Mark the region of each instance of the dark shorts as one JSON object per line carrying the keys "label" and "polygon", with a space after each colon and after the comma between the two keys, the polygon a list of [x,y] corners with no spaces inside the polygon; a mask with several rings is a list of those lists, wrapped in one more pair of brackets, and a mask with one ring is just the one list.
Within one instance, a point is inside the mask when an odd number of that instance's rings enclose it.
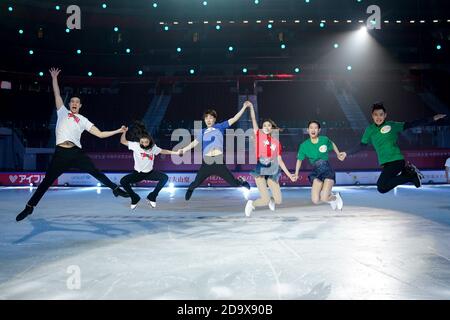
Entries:
{"label": "dark shorts", "polygon": [[258,162],[254,170],[249,173],[255,178],[258,177],[263,177],[267,180],[270,179],[276,182],[278,182],[280,177],[281,177],[281,171],[278,165],[275,169],[269,169],[260,163]]}
{"label": "dark shorts", "polygon": [[323,182],[326,179],[330,179],[334,181],[336,181],[335,172],[332,168],[329,162],[324,160],[319,160],[314,163],[314,168],[310,175],[308,177],[311,184],[313,183],[314,179],[318,179]]}

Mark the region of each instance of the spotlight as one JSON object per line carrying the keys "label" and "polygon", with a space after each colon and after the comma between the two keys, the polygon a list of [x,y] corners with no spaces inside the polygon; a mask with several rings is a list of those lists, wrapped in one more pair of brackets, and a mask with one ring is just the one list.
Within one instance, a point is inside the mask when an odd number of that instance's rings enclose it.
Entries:
{"label": "spotlight", "polygon": [[90,77],[94,74],[92,72],[88,72],[88,76]]}
{"label": "spotlight", "polygon": [[177,47],[176,51],[179,53],[183,50],[182,49],[181,47]]}
{"label": "spotlight", "polygon": [[281,44],[280,48],[281,46],[281,49],[285,49],[286,47],[286,45],[285,44]]}
{"label": "spotlight", "polygon": [[248,71],[248,69],[247,68],[243,68],[242,71],[243,73],[247,73]]}
{"label": "spotlight", "polygon": [[189,72],[191,75],[195,73],[195,70],[194,69],[190,69]]}
{"label": "spotlight", "polygon": [[66,33],[69,33],[70,31],[69,27],[68,29],[67,27],[65,30]]}
{"label": "spotlight", "polygon": [[33,50],[29,50],[29,55],[33,55],[34,53],[34,51]]}
{"label": "spotlight", "polygon": [[216,30],[220,30],[221,28],[221,26],[220,25],[216,25],[215,29],[216,27]]}
{"label": "spotlight", "polygon": [[102,6],[103,9],[106,9],[107,8],[107,4],[105,3],[103,3]]}
{"label": "spotlight", "polygon": [[350,64],[348,67],[347,65],[347,70],[350,71],[352,70],[352,66]]}
{"label": "spotlight", "polygon": [[164,30],[167,31],[169,30],[169,26],[165,25],[167,26],[164,26]]}
{"label": "spotlight", "polygon": [[228,51],[232,52],[234,49],[232,46],[229,46],[228,49]]}
{"label": "spotlight", "polygon": [[207,6],[208,2],[207,4],[207,1],[203,1],[202,5],[203,3],[203,6]]}
{"label": "spotlight", "polygon": [[44,76],[44,74],[41,70],[41,72],[39,72],[39,76],[42,77]]}
{"label": "spotlight", "polygon": [[442,46],[441,45],[437,45],[436,48],[437,50],[441,50],[442,48]]}
{"label": "spotlight", "polygon": [[259,0],[254,0],[254,2],[256,5],[259,4]]}
{"label": "spotlight", "polygon": [[20,33],[21,35],[25,32],[21,29],[19,29],[18,33],[19,31],[19,35]]}
{"label": "spotlight", "polygon": [[131,51],[131,49],[127,48],[126,51],[126,53],[130,53]]}
{"label": "spotlight", "polygon": [[139,70],[138,73],[138,75],[143,75],[143,71],[141,70]]}
{"label": "spotlight", "polygon": [[34,186],[33,183],[30,183],[29,186],[32,187]]}
{"label": "spotlight", "polygon": [[268,29],[272,29],[273,26],[270,22],[267,26]]}
{"label": "spotlight", "polygon": [[294,69],[295,73],[299,73],[300,71],[301,70],[297,67]]}
{"label": "spotlight", "polygon": [[320,24],[320,28],[324,28],[325,27],[325,23],[321,22]]}
{"label": "spotlight", "polygon": [[114,32],[118,32],[119,30],[119,28],[118,27],[114,27],[113,31],[114,29]]}
{"label": "spotlight", "polygon": [[158,6],[158,5],[155,1],[153,4],[153,8],[157,8]]}
{"label": "spotlight", "polygon": [[55,8],[58,12],[60,10],[60,6],[58,5],[56,5]]}
{"label": "spotlight", "polygon": [[13,7],[11,6],[9,6],[8,9],[9,12],[12,12],[13,11]]}
{"label": "spotlight", "polygon": [[97,187],[101,187],[101,183],[97,183]]}
{"label": "spotlight", "polygon": [[79,49],[77,50],[76,51],[77,54],[81,54],[82,51]]}

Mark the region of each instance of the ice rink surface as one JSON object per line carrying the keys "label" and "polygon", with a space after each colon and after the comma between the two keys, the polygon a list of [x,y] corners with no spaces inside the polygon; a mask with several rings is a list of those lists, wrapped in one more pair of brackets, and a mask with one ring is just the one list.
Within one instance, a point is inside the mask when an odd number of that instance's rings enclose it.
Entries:
{"label": "ice rink surface", "polygon": [[[154,210],[143,202],[135,211],[129,210],[129,199],[113,197],[110,189],[94,188],[52,188],[29,218],[19,223],[15,221],[16,214],[22,210],[31,193],[29,188],[0,187],[0,299],[450,299],[450,186],[426,186],[418,190],[407,185],[384,195],[378,194],[375,187],[337,187],[346,203],[342,212],[333,212],[328,204],[312,206],[309,188],[283,188],[283,202],[274,213],[267,208],[257,209],[249,219],[244,216],[245,196],[256,199],[257,188],[246,194],[241,189],[213,188],[196,190],[188,203],[184,199],[185,189],[163,189]],[[150,189],[137,189],[143,200]]]}

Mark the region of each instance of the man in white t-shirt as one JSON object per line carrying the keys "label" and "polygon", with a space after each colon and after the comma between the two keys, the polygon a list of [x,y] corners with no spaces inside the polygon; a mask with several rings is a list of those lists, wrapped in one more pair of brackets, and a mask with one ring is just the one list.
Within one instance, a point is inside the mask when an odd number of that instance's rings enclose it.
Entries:
{"label": "man in white t-shirt", "polygon": [[80,142],[81,134],[86,131],[100,138],[106,138],[124,132],[125,127],[112,131],[101,131],[97,128],[86,118],[78,113],[82,105],[79,97],[75,96],[70,99],[69,109],[66,108],[61,97],[58,82],[58,76],[61,70],[52,68],[50,71],[57,112],[57,122],[55,131],[56,137],[56,146],[54,155],[46,173],[45,177],[27,204],[24,210],[16,217],[16,221],[21,221],[33,212],[34,208],[48,189],[59,176],[70,168],[76,168],[88,173],[93,176],[102,183],[113,190],[115,196],[129,197],[127,193],[121,189],[101,172],[97,169],[91,159],[82,151]]}
{"label": "man in white t-shirt", "polygon": [[446,177],[447,183],[450,183],[450,158],[448,158],[445,163],[445,167]]}

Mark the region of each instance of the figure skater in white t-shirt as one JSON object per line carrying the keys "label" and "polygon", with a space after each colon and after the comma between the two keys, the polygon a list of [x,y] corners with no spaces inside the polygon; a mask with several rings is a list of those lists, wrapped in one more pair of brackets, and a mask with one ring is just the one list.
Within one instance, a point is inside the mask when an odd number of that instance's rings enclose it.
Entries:
{"label": "figure skater in white t-shirt", "polygon": [[91,159],[83,152],[80,141],[81,135],[85,130],[94,135],[100,138],[106,138],[125,131],[124,126],[114,131],[101,131],[96,127],[85,117],[78,113],[82,105],[79,97],[75,96],[71,98],[69,103],[70,111],[65,107],[61,97],[58,82],[58,76],[61,70],[52,68],[50,72],[52,78],[52,82],[57,112],[57,122],[55,131],[56,135],[56,145],[55,152],[44,178],[22,212],[17,215],[16,221],[20,221],[24,219],[33,212],[34,208],[38,203],[48,189],[59,176],[71,168],[76,168],[88,173],[94,177],[113,191],[114,196],[129,197],[127,193],[121,189],[104,174],[97,169]]}
{"label": "figure skater in white t-shirt", "polygon": [[175,155],[180,153],[178,152],[162,149],[157,146],[150,134],[146,131],[145,126],[141,126],[138,122],[134,125],[140,128],[140,133],[138,137],[133,137],[133,140],[139,140],[139,142],[128,141],[126,135],[128,128],[126,128],[122,134],[120,141],[123,145],[128,146],[128,149],[133,151],[134,163],[134,171],[131,173],[123,177],[120,182],[123,188],[127,191],[131,198],[131,209],[135,209],[141,199],[139,195],[132,190],[131,184],[145,180],[158,181],[158,182],[154,190],[148,194],[147,199],[148,204],[152,207],[156,207],[156,199],[159,193],[168,181],[168,176],[164,173],[153,169],[154,161],[156,156],[161,153],[162,154]]}

